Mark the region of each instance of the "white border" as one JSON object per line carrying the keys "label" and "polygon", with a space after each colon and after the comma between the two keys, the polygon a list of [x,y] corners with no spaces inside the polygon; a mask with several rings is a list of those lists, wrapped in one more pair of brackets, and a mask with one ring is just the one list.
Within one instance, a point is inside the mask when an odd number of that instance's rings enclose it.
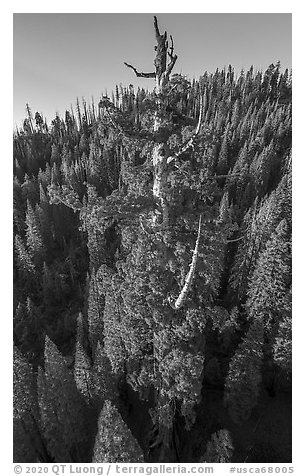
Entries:
{"label": "white border", "polygon": [[[1,129],[2,135],[1,148],[2,164],[1,209],[1,281],[2,313],[1,378],[2,376],[1,399],[2,418],[1,423],[1,461],[4,467],[2,473],[8,475],[13,474],[12,457],[12,280],[12,241],[11,237],[12,211],[12,153],[13,110],[12,106],[13,90],[13,13],[94,13],[98,12],[111,13],[264,13],[293,13],[293,198],[293,307],[294,329],[293,366],[294,370],[293,389],[293,458],[294,474],[305,474],[305,463],[301,464],[304,451],[304,408],[305,380],[302,365],[304,360],[303,343],[304,334],[305,307],[302,297],[304,293],[303,284],[305,271],[304,264],[304,225],[305,221],[304,192],[305,133],[304,80],[304,30],[305,20],[301,6],[303,2],[265,1],[246,2],[242,1],[194,2],[187,10],[184,2],[166,2],[158,0],[151,2],[109,2],[108,6],[102,1],[68,2],[54,0],[47,2],[29,1],[13,1],[8,5],[2,4],[0,19],[2,63],[1,68],[2,100]],[[218,467],[214,474],[228,474],[228,467]]]}

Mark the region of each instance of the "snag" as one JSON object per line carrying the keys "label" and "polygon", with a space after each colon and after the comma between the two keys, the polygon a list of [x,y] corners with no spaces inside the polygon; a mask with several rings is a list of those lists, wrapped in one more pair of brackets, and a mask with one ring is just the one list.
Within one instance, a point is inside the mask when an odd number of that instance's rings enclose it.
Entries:
{"label": "snag", "polygon": [[169,93],[165,91],[165,86],[169,83],[170,76],[178,57],[174,52],[174,44],[172,36],[170,34],[170,47],[167,38],[167,32],[160,34],[156,16],[154,16],[154,25],[157,44],[155,48],[156,54],[154,62],[155,72],[151,73],[146,73],[140,72],[132,65],[128,63],[124,63],[127,67],[132,69],[137,77],[151,78],[155,78],[155,87],[157,108],[156,108],[153,127],[155,142],[152,153],[152,160],[154,172],[153,193],[156,203],[162,212],[162,221],[160,224],[157,210],[156,215],[150,224],[152,231],[163,229],[167,227],[169,222],[169,209],[166,198],[166,189],[167,177],[170,169],[169,165],[189,149],[194,146],[194,142],[200,131],[203,115],[203,101],[202,96],[200,102],[200,112],[197,126],[194,133],[188,141],[175,153],[171,151],[163,137],[162,125],[161,102],[161,96]]}

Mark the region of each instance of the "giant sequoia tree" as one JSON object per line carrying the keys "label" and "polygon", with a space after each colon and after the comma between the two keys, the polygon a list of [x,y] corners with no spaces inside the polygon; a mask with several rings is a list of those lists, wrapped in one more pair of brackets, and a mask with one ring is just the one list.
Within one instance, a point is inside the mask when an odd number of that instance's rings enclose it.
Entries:
{"label": "giant sequoia tree", "polygon": [[241,431],[260,428],[254,420],[263,421],[272,383],[276,379],[287,392],[290,382],[291,344],[290,283],[291,193],[291,79],[288,71],[280,74],[280,64],[270,66],[264,75],[251,69],[235,77],[233,67],[202,76],[195,82],[173,72],[177,60],[172,37],[160,32],[156,16],[153,25],[156,40],[155,59],[151,72],[141,72],[130,63],[124,63],[136,76],[156,80],[153,91],[118,85],[111,97],[103,96],[97,106],[77,101],[76,114],[67,111],[63,119],[57,116],[48,127],[40,113],[33,116],[28,106],[24,126],[14,134],[14,327],[16,392],[14,423],[16,444],[24,443],[16,453],[16,460],[63,461],[169,461],[243,461],[249,455]]}
{"label": "giant sequoia tree", "polygon": [[[191,135],[178,146],[170,146],[174,135],[182,135],[181,127],[173,127],[168,111],[173,111],[172,94],[179,83],[172,80],[171,74],[177,59],[172,36],[169,45],[167,33],[160,34],[156,16],[154,26],[157,44],[154,73],[142,73],[130,64],[124,63],[138,76],[155,78],[153,122],[147,131],[152,141],[146,164],[152,169],[152,205],[147,213],[144,209],[139,218],[133,217],[141,226],[139,238],[135,241],[127,260],[118,269],[118,278],[111,279],[120,279],[116,293],[122,296],[121,311],[123,315],[121,326],[124,344],[127,354],[129,381],[136,390],[152,388],[154,395],[154,407],[152,414],[155,427],[154,432],[156,440],[151,445],[161,444],[173,451],[174,425],[177,412],[183,414],[188,426],[194,421],[193,407],[199,400],[204,358],[204,300],[208,301],[200,285],[198,290],[199,299],[190,299],[190,290],[195,279],[201,233],[206,232],[208,246],[214,247],[209,241],[210,229],[202,230],[202,213],[211,214],[204,200],[200,199],[193,183],[194,193],[189,198],[198,211],[194,214],[185,210],[181,201],[186,199],[185,184],[181,183],[180,198],[178,190],[179,175],[190,176],[180,160],[191,149],[200,133],[203,111],[203,101],[201,87],[197,98],[199,113],[198,122]],[[219,269],[214,271],[215,264],[221,269],[221,253],[220,263],[211,263],[208,272],[203,265],[198,276],[205,278],[214,272],[213,283],[217,287]],[[228,231],[220,225],[212,230],[222,240]],[[192,236],[192,230],[198,225],[196,241]],[[187,241],[193,241],[193,250],[189,248]],[[207,296],[211,297],[211,290],[207,287]],[[203,260],[208,258],[202,249]],[[185,235],[181,237],[182,227]],[[188,177],[195,182],[195,177]],[[175,298],[173,290],[178,294]]]}

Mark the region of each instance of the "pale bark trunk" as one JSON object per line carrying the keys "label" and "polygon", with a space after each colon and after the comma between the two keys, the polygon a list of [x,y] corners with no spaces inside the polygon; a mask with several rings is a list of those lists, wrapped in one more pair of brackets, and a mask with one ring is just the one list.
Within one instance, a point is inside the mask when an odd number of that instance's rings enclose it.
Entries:
{"label": "pale bark trunk", "polygon": [[175,302],[171,306],[176,310],[180,309],[184,304],[193,281],[195,274],[198,257],[198,251],[200,238],[201,228],[201,215],[200,217],[196,243],[193,252],[192,260],[190,265],[190,269],[186,277],[184,286],[183,287],[178,297]]}

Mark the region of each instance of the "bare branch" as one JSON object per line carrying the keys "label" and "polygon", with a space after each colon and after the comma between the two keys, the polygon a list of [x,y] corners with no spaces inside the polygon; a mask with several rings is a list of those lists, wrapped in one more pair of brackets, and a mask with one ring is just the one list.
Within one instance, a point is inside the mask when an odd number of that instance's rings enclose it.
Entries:
{"label": "bare branch", "polygon": [[173,56],[174,47],[173,42],[173,38],[171,34],[170,37],[171,43],[170,52],[169,50],[168,54],[171,59]]}
{"label": "bare branch", "polygon": [[176,56],[178,55],[174,55],[171,59],[171,60],[167,67],[166,76],[169,77],[178,57]]}
{"label": "bare branch", "polygon": [[239,177],[244,177],[251,176],[251,174],[236,173],[234,173],[229,174],[217,175],[205,176],[206,179],[212,178],[210,179],[220,179],[230,177],[230,178]]}
{"label": "bare branch", "polygon": [[161,36],[159,31],[157,18],[158,17],[154,16],[154,25],[156,36],[157,41],[160,36]]}
{"label": "bare branch", "polygon": [[198,258],[198,250],[200,238],[202,218],[201,214],[200,216],[198,230],[196,243],[193,252],[192,260],[190,265],[190,269],[186,277],[184,285],[178,297],[174,303],[169,302],[171,306],[175,311],[181,308],[185,302],[192,283],[195,276],[196,266]]}
{"label": "bare branch", "polygon": [[127,66],[127,67],[132,69],[138,78],[139,77],[150,78],[154,78],[156,77],[156,73],[154,72],[150,73],[138,72],[136,68],[135,67],[131,65],[126,62],[123,63]]}
{"label": "bare branch", "polygon": [[[174,45],[172,35],[170,35],[171,43],[170,50],[169,48],[168,54],[170,61],[167,67],[166,72],[166,77],[168,78],[175,64],[178,56],[173,54],[174,50]],[[167,46],[168,48],[168,45]]]}
{"label": "bare branch", "polygon": [[244,235],[240,237],[235,239],[230,240],[226,240],[225,243],[230,243],[239,241],[245,238],[245,235]]}
{"label": "bare branch", "polygon": [[144,224],[142,220],[142,217],[139,218],[141,219],[139,219],[141,227],[145,234],[151,236],[153,235],[154,231],[149,230]]}
{"label": "bare branch", "polygon": [[123,133],[124,133],[123,129],[122,128],[119,124],[115,122],[111,116],[111,115],[107,107],[106,108],[107,115],[110,121],[114,128],[118,130]]}
{"label": "bare branch", "polygon": [[156,34],[157,46],[155,47],[156,55],[154,62],[155,67],[156,71],[156,75],[157,83],[160,84],[162,76],[164,76],[166,70],[167,50],[168,46],[167,37],[167,32],[165,31],[163,35],[160,32],[158,26],[157,19],[158,18],[154,17],[154,25]]}

